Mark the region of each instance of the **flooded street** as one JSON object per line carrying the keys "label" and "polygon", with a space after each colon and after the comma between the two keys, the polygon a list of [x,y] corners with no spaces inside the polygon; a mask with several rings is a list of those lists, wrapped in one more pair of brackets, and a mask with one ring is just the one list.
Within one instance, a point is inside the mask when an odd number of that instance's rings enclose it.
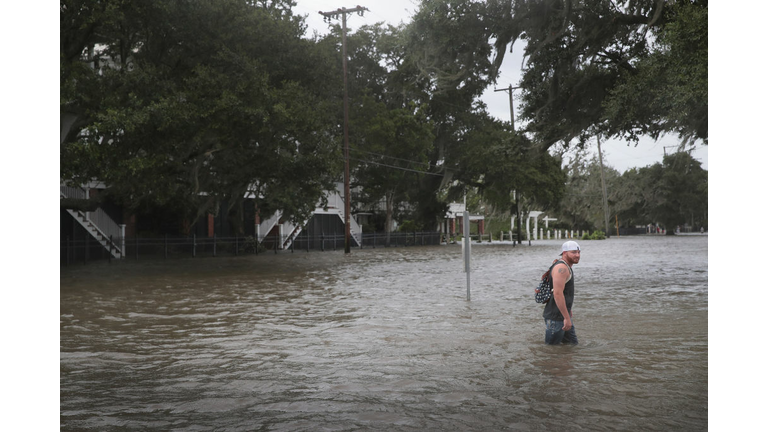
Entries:
{"label": "flooded street", "polygon": [[708,315],[708,249],[706,236],[640,237],[581,242],[581,263],[575,266],[574,322],[580,346],[544,346],[543,307],[532,299],[537,280],[557,255],[562,241],[540,241],[515,247],[508,243],[472,244],[471,302],[467,298],[459,245],[368,249],[332,252],[301,252],[230,257],[100,263],[62,268],[60,294],[60,430],[160,430],[169,431],[476,430],[696,431],[707,429]]}

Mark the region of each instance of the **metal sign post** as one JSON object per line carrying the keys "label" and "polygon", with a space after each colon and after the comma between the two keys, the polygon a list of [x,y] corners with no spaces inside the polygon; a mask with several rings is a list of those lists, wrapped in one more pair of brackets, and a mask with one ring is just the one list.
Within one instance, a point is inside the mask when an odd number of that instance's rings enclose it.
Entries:
{"label": "metal sign post", "polygon": [[470,227],[469,212],[465,210],[463,219],[464,229],[464,245],[465,271],[467,279],[467,301],[471,300],[470,299],[470,258],[471,246]]}

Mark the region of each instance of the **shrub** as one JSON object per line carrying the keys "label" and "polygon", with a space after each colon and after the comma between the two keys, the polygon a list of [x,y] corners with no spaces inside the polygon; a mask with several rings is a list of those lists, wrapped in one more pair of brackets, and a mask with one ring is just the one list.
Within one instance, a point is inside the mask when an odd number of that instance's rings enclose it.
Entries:
{"label": "shrub", "polygon": [[606,238],[605,234],[603,231],[597,230],[593,232],[589,237],[590,240],[602,240]]}
{"label": "shrub", "polygon": [[398,227],[397,231],[402,232],[413,232],[417,231],[418,226],[417,225],[414,221],[410,220],[404,220],[400,226]]}

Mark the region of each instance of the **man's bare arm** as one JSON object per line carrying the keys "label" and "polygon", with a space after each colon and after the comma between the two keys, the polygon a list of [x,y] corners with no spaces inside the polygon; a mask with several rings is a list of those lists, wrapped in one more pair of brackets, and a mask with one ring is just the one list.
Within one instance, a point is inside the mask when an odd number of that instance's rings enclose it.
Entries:
{"label": "man's bare arm", "polygon": [[558,264],[553,270],[552,274],[553,282],[553,296],[557,306],[564,319],[564,325],[563,330],[568,331],[572,326],[570,315],[567,309],[564,293],[564,288],[570,274],[566,264]]}

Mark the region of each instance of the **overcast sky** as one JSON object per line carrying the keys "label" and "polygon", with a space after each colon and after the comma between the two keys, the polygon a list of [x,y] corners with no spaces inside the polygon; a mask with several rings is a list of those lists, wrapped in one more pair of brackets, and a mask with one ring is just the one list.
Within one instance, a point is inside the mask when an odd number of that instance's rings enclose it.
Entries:
{"label": "overcast sky", "polygon": [[[295,13],[307,16],[308,33],[316,31],[320,34],[327,34],[328,26],[319,13],[333,11],[343,7],[353,8],[359,5],[369,9],[363,17],[353,14],[348,15],[347,24],[349,30],[354,31],[363,25],[384,22],[396,25],[402,22],[410,22],[412,16],[418,8],[418,1],[414,0],[359,0],[346,3],[336,0],[297,0],[297,5],[294,9]],[[665,151],[674,152],[679,141],[675,135],[661,137],[657,142],[649,138],[641,139],[637,146],[618,140],[609,140],[601,143],[604,153],[604,163],[622,172],[634,167],[643,167],[661,161]],[[510,114],[508,93],[493,90],[517,85],[521,77],[522,55],[523,46],[516,44],[513,53],[507,53],[501,68],[501,74],[496,87],[487,89],[481,98],[486,104],[491,115],[503,121],[509,121]],[[699,145],[692,155],[702,163],[702,167],[708,170],[708,146]],[[519,112],[518,101],[515,100],[515,114]]]}

